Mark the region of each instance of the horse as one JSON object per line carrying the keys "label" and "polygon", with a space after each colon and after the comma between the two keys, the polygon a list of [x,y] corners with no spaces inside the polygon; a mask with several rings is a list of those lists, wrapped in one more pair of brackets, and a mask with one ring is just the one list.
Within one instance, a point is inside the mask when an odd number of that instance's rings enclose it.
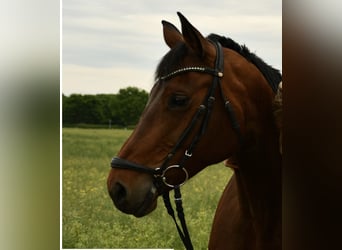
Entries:
{"label": "horse", "polygon": [[[178,11],[182,29],[181,33],[172,23],[162,20],[164,41],[170,49],[157,66],[154,83],[148,101],[136,127],[111,163],[111,168],[107,180],[108,192],[116,208],[124,213],[142,217],[152,212],[157,207],[157,198],[168,193],[173,189],[179,193],[181,187],[189,179],[208,166],[230,158],[234,160],[234,173],[223,193],[218,205],[212,227],[208,248],[218,250],[241,249],[254,250],[281,249],[281,155],[279,149],[279,130],[275,121],[272,108],[278,84],[281,80],[281,74],[243,46],[236,43],[231,39],[214,34],[205,37]],[[181,199],[179,194],[176,201]]]}

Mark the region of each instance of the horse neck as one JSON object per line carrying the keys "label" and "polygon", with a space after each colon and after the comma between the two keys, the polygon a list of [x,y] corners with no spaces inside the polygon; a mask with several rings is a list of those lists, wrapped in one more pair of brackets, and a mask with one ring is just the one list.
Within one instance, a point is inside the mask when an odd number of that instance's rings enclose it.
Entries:
{"label": "horse neck", "polygon": [[[268,82],[262,76],[259,70],[249,64],[249,72],[255,77],[244,79],[244,83],[245,89],[243,98],[244,102],[243,118],[241,123],[243,138],[242,146],[237,154],[239,177],[243,183],[246,183],[245,194],[255,210],[268,208],[270,202],[278,203],[281,198],[281,158],[279,144],[279,137],[280,131],[276,124],[273,109],[275,95],[270,87]],[[242,69],[234,69],[237,71]]]}
{"label": "horse neck", "polygon": [[238,154],[237,158],[239,168],[235,170],[238,185],[241,207],[255,219],[257,223],[259,223],[264,227],[269,227],[276,220],[281,219],[281,156],[279,150],[279,133],[273,122],[270,121],[260,125],[258,131],[254,133],[248,146],[244,147]]}

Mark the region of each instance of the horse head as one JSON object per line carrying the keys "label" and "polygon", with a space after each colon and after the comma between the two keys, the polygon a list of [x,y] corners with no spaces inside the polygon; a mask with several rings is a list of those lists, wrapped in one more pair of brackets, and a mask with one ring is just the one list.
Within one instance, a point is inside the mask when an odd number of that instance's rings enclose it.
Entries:
{"label": "horse head", "polygon": [[170,22],[162,21],[164,41],[170,49],[160,62],[155,72],[155,82],[150,93],[148,102],[135,129],[119,151],[118,157],[113,159],[112,166],[107,181],[108,191],[116,207],[123,212],[140,217],[152,212],[157,206],[157,197],[162,193],[182,184],[207,166],[224,160],[234,155],[240,150],[242,137],[247,146],[254,134],[260,132],[264,125],[259,119],[268,115],[274,95],[269,85],[256,66],[232,49],[224,48],[216,41],[212,41],[204,37],[182,14],[178,13],[181,23],[182,33]]}

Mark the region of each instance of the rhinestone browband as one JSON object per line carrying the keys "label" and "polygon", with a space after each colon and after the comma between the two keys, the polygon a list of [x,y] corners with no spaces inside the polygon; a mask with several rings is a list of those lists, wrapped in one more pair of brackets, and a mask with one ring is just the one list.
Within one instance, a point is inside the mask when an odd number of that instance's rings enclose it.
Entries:
{"label": "rhinestone browband", "polygon": [[188,72],[197,72],[208,73],[215,76],[219,77],[223,77],[223,72],[221,72],[211,68],[201,67],[186,67],[174,71],[164,76],[162,76],[161,75],[160,80],[166,80],[175,76],[179,74],[185,73]]}

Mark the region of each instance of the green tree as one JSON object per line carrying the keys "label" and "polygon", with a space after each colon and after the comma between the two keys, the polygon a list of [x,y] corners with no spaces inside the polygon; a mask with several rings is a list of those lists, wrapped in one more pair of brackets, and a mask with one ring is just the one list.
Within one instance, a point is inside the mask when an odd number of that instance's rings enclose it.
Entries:
{"label": "green tree", "polygon": [[104,119],[104,110],[101,104],[100,99],[93,95],[85,95],[73,94],[69,97],[63,95],[63,124],[75,124],[79,123],[100,124]]}
{"label": "green tree", "polygon": [[93,124],[108,124],[109,120],[114,124],[121,126],[136,125],[148,99],[148,93],[135,87],[128,87],[124,89],[120,89],[118,94],[109,94],[87,95],[73,94],[68,97],[63,94],[62,98],[63,118],[63,125],[69,125],[82,123]]}
{"label": "green tree", "polygon": [[118,121],[120,125],[125,126],[132,125],[136,125],[142,112],[143,111],[148,99],[148,94],[146,91],[139,89],[135,87],[128,87],[124,89],[120,89],[118,94],[116,96],[116,100],[114,100],[112,104],[115,108],[113,111],[114,115],[114,120]]}
{"label": "green tree", "polygon": [[80,120],[82,120],[81,113],[78,111],[81,109],[82,105],[82,95],[77,94],[73,94],[69,97],[64,95],[63,94],[62,111],[63,124],[73,124],[80,123]]}
{"label": "green tree", "polygon": [[100,110],[101,116],[101,118],[99,122],[101,124],[108,124],[109,120],[112,120],[112,111],[110,107],[111,100],[116,98],[114,94],[97,94],[96,97],[98,107],[101,111]]}

